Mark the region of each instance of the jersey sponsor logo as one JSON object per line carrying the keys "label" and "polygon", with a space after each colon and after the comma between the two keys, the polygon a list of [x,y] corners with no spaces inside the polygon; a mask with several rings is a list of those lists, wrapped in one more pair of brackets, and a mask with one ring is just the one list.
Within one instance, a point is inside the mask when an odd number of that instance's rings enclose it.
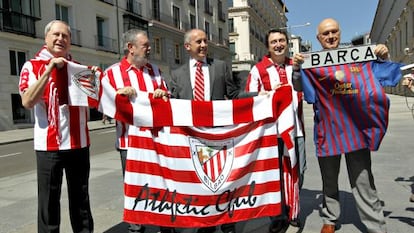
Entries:
{"label": "jersey sponsor logo", "polygon": [[359,90],[354,88],[351,82],[337,82],[334,84],[334,88],[331,89],[331,94],[334,95],[349,95],[358,94],[359,92]]}
{"label": "jersey sponsor logo", "polygon": [[189,138],[192,159],[194,166],[195,170],[200,181],[209,189],[215,193],[227,180],[231,171],[234,158],[234,144],[233,140],[215,141],[202,140],[195,138]]}

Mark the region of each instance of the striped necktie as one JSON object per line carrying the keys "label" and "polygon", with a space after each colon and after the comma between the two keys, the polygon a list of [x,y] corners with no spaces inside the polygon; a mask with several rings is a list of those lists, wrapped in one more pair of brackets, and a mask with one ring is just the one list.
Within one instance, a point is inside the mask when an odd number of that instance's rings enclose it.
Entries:
{"label": "striped necktie", "polygon": [[196,66],[195,78],[194,95],[194,100],[203,101],[204,99],[204,77],[202,69],[202,66],[203,62],[197,61]]}

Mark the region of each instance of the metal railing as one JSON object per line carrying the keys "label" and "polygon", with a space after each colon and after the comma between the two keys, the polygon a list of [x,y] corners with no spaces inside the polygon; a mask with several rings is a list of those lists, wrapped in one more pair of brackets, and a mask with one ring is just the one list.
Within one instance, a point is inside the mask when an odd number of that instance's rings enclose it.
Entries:
{"label": "metal railing", "polygon": [[31,16],[29,16],[16,12],[4,11],[0,11],[0,30],[3,31],[12,32],[20,34],[22,34],[34,37],[36,32],[35,31],[35,18]]}
{"label": "metal railing", "polygon": [[141,3],[137,0],[128,0],[127,3],[127,11],[129,11],[130,12],[141,16],[142,14],[142,3]]}
{"label": "metal railing", "polygon": [[71,28],[71,42],[74,46],[75,45],[81,46],[81,31],[72,27]]}
{"label": "metal railing", "polygon": [[95,38],[95,43],[96,49],[104,51],[113,52],[117,53],[117,40],[107,37],[100,35],[96,35]]}

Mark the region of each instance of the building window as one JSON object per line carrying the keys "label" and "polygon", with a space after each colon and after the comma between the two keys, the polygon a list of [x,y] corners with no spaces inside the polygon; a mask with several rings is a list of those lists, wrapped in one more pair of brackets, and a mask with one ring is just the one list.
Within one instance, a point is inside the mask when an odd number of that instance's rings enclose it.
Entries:
{"label": "building window", "polygon": [[409,34],[408,29],[408,23],[406,20],[405,25],[405,45],[408,45],[408,32]]}
{"label": "building window", "polygon": [[180,29],[180,9],[178,7],[174,6],[173,7],[173,20],[174,26],[179,29]]}
{"label": "building window", "polygon": [[69,24],[70,24],[69,17],[69,8],[65,6],[59,5],[61,4],[56,4],[55,7],[55,13],[56,19],[61,20]]}
{"label": "building window", "polygon": [[152,45],[154,57],[158,59],[162,58],[161,57],[162,51],[161,43],[161,39],[158,37],[154,37],[153,42],[153,47]]}
{"label": "building window", "polygon": [[231,17],[228,21],[228,27],[229,33],[234,32],[235,32],[234,29],[234,19],[232,18]]}
{"label": "building window", "polygon": [[113,39],[109,37],[109,29],[108,20],[104,18],[98,16],[97,18],[96,16],[97,33],[96,38],[96,46],[98,50],[108,51],[110,52],[114,52],[118,51],[119,48],[117,42]]}
{"label": "building window", "polygon": [[210,1],[208,0],[204,0],[204,12],[210,15],[213,15],[213,10],[210,4]]}
{"label": "building window", "polygon": [[223,38],[223,29],[222,28],[218,28],[218,34],[219,32],[218,38],[219,36],[218,40],[219,38],[219,43],[224,45],[225,44]]}
{"label": "building window", "polygon": [[191,29],[196,28],[197,28],[196,23],[196,16],[192,14],[190,14],[190,27]]}
{"label": "building window", "polygon": [[235,44],[234,42],[230,42],[232,43],[229,43],[229,48],[232,58],[232,60],[236,60]]}
{"label": "building window", "polygon": [[123,28],[124,32],[125,32],[131,29],[138,29],[143,30],[148,32],[148,22],[140,18],[129,14],[125,14],[124,16],[123,14]]}
{"label": "building window", "polygon": [[142,4],[137,0],[127,0],[127,11],[129,11],[130,12],[141,16],[142,14]]}
{"label": "building window", "polygon": [[5,0],[1,1],[1,8],[24,15],[39,18],[41,17],[40,12],[40,0],[11,0],[11,1],[9,1]]}
{"label": "building window", "polygon": [[22,34],[31,36],[35,36],[35,23],[36,19],[40,19],[40,4],[39,0],[18,0],[8,1],[4,0],[0,1],[0,5],[1,13],[0,12],[1,29],[2,31],[15,32]]}
{"label": "building window", "polygon": [[208,23],[206,20],[205,25],[205,32],[207,36],[208,40],[211,40],[210,27],[209,21]]}
{"label": "building window", "polygon": [[223,4],[221,0],[218,0],[218,16],[219,20],[223,21],[224,23],[226,19],[225,14],[223,11]]}
{"label": "building window", "polygon": [[180,44],[175,44],[175,50],[174,55],[175,59],[173,60],[175,60],[175,64],[180,64],[181,58],[181,48]]}
{"label": "building window", "polygon": [[30,121],[31,111],[23,107],[21,98],[20,94],[11,94],[12,113],[13,121],[14,124],[21,123],[31,123]]}
{"label": "building window", "polygon": [[160,4],[159,0],[152,0],[152,15],[153,19],[160,21]]}
{"label": "building window", "polygon": [[[414,36],[414,31],[413,27],[411,27],[411,32],[413,38]],[[412,14],[412,24],[414,24],[414,11]]]}
{"label": "building window", "polygon": [[9,50],[10,71],[10,74],[15,76],[20,75],[20,71],[22,68],[26,60],[26,53],[21,51],[19,51]]}
{"label": "building window", "polygon": [[104,46],[104,29],[105,19],[101,18],[102,17],[98,17],[96,18],[97,24],[97,40],[98,46]]}

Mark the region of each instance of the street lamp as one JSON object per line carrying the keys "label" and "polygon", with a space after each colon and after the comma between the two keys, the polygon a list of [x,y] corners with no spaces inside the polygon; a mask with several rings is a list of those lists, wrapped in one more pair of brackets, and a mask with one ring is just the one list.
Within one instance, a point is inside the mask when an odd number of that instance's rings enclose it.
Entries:
{"label": "street lamp", "polygon": [[306,22],[308,23],[297,25],[288,26],[284,27],[280,27],[279,29],[288,29],[288,30],[292,28],[304,27],[312,25],[311,24],[310,22]]}
{"label": "street lamp", "polygon": [[[292,39],[290,44],[289,47],[290,53],[295,53],[305,51],[309,51],[311,47],[311,44],[307,42],[303,44],[300,36],[293,36],[295,35],[291,34],[290,29],[295,28],[310,26],[311,24],[312,23],[308,22],[304,24],[302,24],[289,26],[278,28],[282,30],[285,29],[289,30],[288,31],[289,37]],[[293,38],[295,38],[298,40],[294,40],[298,42],[294,43],[293,42]]]}
{"label": "street lamp", "polygon": [[195,25],[196,23],[196,28],[199,28],[199,21],[198,16],[199,18],[198,13],[198,0],[195,0],[195,8],[196,20]]}

